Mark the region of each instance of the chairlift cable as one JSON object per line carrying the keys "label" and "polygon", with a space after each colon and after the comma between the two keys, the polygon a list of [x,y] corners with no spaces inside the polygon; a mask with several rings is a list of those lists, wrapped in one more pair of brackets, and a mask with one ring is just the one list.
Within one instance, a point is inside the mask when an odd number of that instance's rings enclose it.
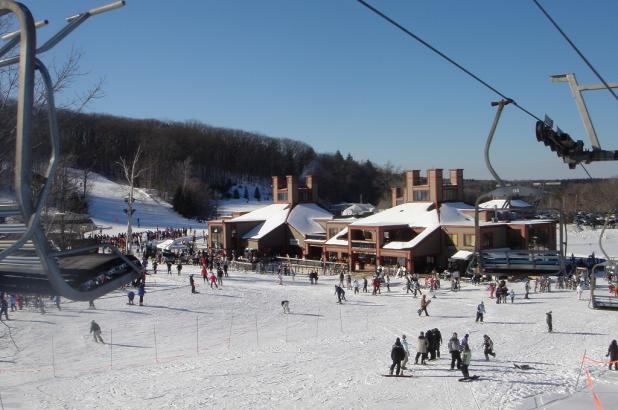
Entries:
{"label": "chairlift cable", "polygon": [[[363,0],[356,0],[361,4],[411,37],[453,65],[498,95],[503,98],[513,100],[492,86],[445,54],[400,24]],[[522,111],[538,121],[543,121],[538,117],[514,101],[511,103]]]}
{"label": "chairlift cable", "polygon": [[537,0],[532,0],[541,11],[569,44],[593,72],[596,76],[603,84],[608,91],[613,95],[616,100],[618,100],[618,96],[605,80],[576,46],[565,33],[556,22],[549,14],[541,5]]}

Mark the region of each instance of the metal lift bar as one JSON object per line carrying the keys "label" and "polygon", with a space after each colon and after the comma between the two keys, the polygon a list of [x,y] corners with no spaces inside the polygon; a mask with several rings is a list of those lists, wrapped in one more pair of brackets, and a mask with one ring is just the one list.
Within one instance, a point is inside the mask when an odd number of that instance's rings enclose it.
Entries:
{"label": "metal lift bar", "polygon": [[[9,41],[5,45],[0,48],[0,57],[4,56],[7,53],[16,46],[19,42],[19,37],[20,31],[18,30],[0,36],[0,40]],[[43,20],[35,22],[35,28],[43,27],[48,24],[48,20]]]}

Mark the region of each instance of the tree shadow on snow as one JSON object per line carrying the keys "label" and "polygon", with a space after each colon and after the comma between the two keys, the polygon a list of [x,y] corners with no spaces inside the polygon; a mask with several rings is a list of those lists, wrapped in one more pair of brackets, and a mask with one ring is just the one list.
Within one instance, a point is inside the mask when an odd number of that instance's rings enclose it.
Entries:
{"label": "tree shadow on snow", "polygon": [[288,314],[293,315],[307,316],[318,317],[323,317],[323,315],[316,314],[310,313],[301,313],[291,312]]}
{"label": "tree shadow on snow", "polygon": [[533,322],[514,322],[496,321],[485,321],[482,323],[489,324],[500,324],[511,325],[522,324],[533,325],[537,323]]}
{"label": "tree shadow on snow", "polygon": [[193,310],[184,308],[179,308],[167,306],[150,305],[146,305],[143,307],[159,309],[164,309],[173,310],[191,313],[197,313],[206,314],[210,312],[207,312],[197,311]]}
{"label": "tree shadow on snow", "polygon": [[150,349],[153,347],[151,346],[142,346],[126,344],[114,343],[105,343],[106,345],[110,345],[114,347],[120,347],[135,348]]}
{"label": "tree shadow on snow", "polygon": [[585,332],[567,332],[553,331],[552,333],[556,334],[575,335],[583,335],[588,336],[599,335],[607,336],[608,334],[601,333]]}

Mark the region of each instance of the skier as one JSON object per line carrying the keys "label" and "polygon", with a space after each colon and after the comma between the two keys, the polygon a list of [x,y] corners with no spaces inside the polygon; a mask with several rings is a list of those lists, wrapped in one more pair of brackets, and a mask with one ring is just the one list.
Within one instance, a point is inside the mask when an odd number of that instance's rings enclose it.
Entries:
{"label": "skier", "polygon": [[368,282],[366,277],[364,277],[363,280],[363,291],[364,293],[368,293],[367,286],[368,288]]}
{"label": "skier", "polygon": [[339,277],[339,286],[342,287],[344,286],[344,273],[345,272],[341,271]]}
{"label": "skier", "polygon": [[359,284],[358,279],[355,279],[353,283],[354,283],[354,294],[358,294],[359,292]]}
{"label": "skier", "polygon": [[462,357],[462,361],[461,370],[464,377],[464,379],[469,379],[469,370],[468,372],[469,365],[471,361],[471,351],[468,344],[467,343],[464,347]]}
{"label": "skier", "polygon": [[171,275],[172,273],[172,268],[171,270],[172,265],[172,262],[168,260],[167,262],[166,260],[167,270],[168,275]]}
{"label": "skier", "polygon": [[157,274],[158,263],[156,259],[154,259],[153,264],[153,273],[156,274]]}
{"label": "skier", "polygon": [[578,284],[576,290],[578,298],[578,300],[581,300],[583,291],[581,284]]}
{"label": "skier", "polygon": [[142,282],[139,287],[138,289],[139,301],[139,305],[142,306],[143,306],[143,301],[145,293],[145,284]]}
{"label": "skier", "polygon": [[434,351],[435,357],[440,358],[440,347],[443,341],[442,340],[441,333],[438,328],[434,328],[432,332],[435,342],[434,347]]}
{"label": "skier", "polygon": [[218,286],[222,286],[223,280],[223,271],[221,267],[219,266],[217,269],[217,282]]}
{"label": "skier", "polygon": [[469,338],[469,334],[465,334],[461,341],[460,342],[460,351],[463,351],[463,349],[468,343]]}
{"label": "skier", "polygon": [[607,352],[606,356],[609,356],[609,370],[613,369],[612,368],[612,363],[614,366],[614,370],[618,370],[618,342],[615,340],[613,340],[610,345],[608,349],[608,354]]}
{"label": "skier", "polygon": [[420,308],[417,312],[420,318],[422,312],[424,311],[427,317],[428,316],[429,316],[427,309],[427,307],[431,301],[427,301],[426,299],[426,295],[423,294],[420,303]]}
{"label": "skier", "polygon": [[345,292],[343,288],[341,286],[335,285],[335,294],[336,294],[338,298],[338,302],[337,303],[341,304],[343,299],[344,301],[346,300],[345,296]]}
{"label": "skier", "polygon": [[382,293],[380,291],[380,282],[379,277],[376,276],[373,280],[372,285],[373,283],[373,290],[372,295],[377,295],[378,293]]}
{"label": "skier", "polygon": [[[96,308],[94,304],[94,300],[90,300],[88,309],[96,310]],[[41,300],[42,311],[44,314],[44,306]]]}
{"label": "skier", "polygon": [[104,343],[104,342],[101,336],[101,329],[99,325],[94,321],[96,320],[92,320],[91,323],[90,329],[90,333],[93,333],[93,338],[95,342],[97,342]]}
{"label": "skier", "polygon": [[489,362],[489,355],[490,355],[495,358],[495,354],[493,351],[493,342],[491,338],[487,335],[484,335],[483,348],[484,346],[484,354],[487,362],[488,360]]}
{"label": "skier", "polygon": [[208,278],[208,273],[207,269],[205,265],[202,265],[201,273],[203,278],[203,281],[205,284]]}
{"label": "skier", "polygon": [[415,364],[419,364],[418,363],[419,356],[421,359],[421,364],[424,365],[426,364],[428,345],[427,339],[425,337],[423,332],[420,332],[420,334],[417,341],[417,352],[415,358]]}
{"label": "skier", "polygon": [[193,276],[193,274],[192,273],[189,277],[189,280],[191,288],[191,293],[193,294],[197,293],[195,289],[195,282]]}
{"label": "skier", "polygon": [[512,305],[514,303],[515,293],[513,289],[511,289],[509,293],[509,294],[511,301]]}
{"label": "skier", "polygon": [[228,277],[228,264],[227,257],[224,261],[223,266],[224,277]]}
{"label": "skier", "polygon": [[528,279],[527,281],[526,279],[525,286],[525,294],[524,298],[527,299],[529,299],[530,284]]}
{"label": "skier", "polygon": [[183,267],[181,262],[179,262],[177,266],[177,274],[180,275],[181,275],[181,271]]}
{"label": "skier", "polygon": [[390,292],[390,276],[387,274],[385,278],[387,290],[387,292]]}
{"label": "skier", "polygon": [[290,312],[289,306],[289,302],[288,300],[284,300],[280,302],[283,309],[283,313],[285,314],[289,314]]}
{"label": "skier", "polygon": [[134,301],[135,293],[133,291],[129,291],[131,292],[128,292],[128,304],[130,305],[134,305]]}
{"label": "skier", "polygon": [[61,300],[60,301],[60,296],[58,295],[57,294],[54,298],[54,302],[56,307],[57,307],[58,310],[61,310],[60,302]]}
{"label": "skier", "polygon": [[12,312],[17,310],[16,303],[17,300],[15,295],[13,294],[12,293],[9,297],[10,304],[10,308]]}
{"label": "skier", "polygon": [[407,370],[406,364],[407,364],[409,357],[409,348],[408,344],[405,333],[402,337],[401,343],[403,348],[405,352],[405,356],[401,365],[401,369],[406,370]]}
{"label": "skier", "polygon": [[8,312],[8,306],[9,306],[7,301],[3,296],[2,299],[0,301],[0,321],[2,317],[3,312],[7,321],[8,319],[9,321]]}
{"label": "skier", "polygon": [[548,327],[548,331],[549,333],[553,332],[553,328],[552,324],[553,319],[552,318],[552,311],[550,311],[546,313],[546,322]]}
{"label": "skier", "polygon": [[350,274],[348,274],[346,278],[347,288],[348,290],[352,290],[352,279]]}
{"label": "skier", "polygon": [[461,347],[459,341],[457,333],[454,333],[448,343],[448,348],[451,355],[451,361],[450,370],[454,370],[456,364],[458,369],[462,368],[461,367],[461,360],[460,351]]}
{"label": "skier", "polygon": [[476,322],[479,322],[479,319],[482,324],[484,315],[486,313],[484,303],[482,300],[481,302],[477,307]]}
{"label": "skier", "polygon": [[401,371],[401,362],[405,357],[405,351],[403,347],[399,338],[397,338],[395,343],[392,348],[391,354],[392,364],[390,367],[390,375],[393,376],[393,371],[396,367],[396,375],[399,376]]}
{"label": "skier", "polygon": [[210,280],[210,286],[212,290],[213,288],[213,284],[218,290],[217,280],[216,275],[215,277],[214,273],[211,273]]}

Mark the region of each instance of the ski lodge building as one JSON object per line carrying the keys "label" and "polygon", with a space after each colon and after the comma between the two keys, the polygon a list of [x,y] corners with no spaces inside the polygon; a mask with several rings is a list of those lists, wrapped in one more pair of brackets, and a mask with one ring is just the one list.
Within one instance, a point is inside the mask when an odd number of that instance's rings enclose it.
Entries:
{"label": "ski lodge building", "polygon": [[295,177],[289,175],[282,179],[272,176],[273,204],[244,214],[238,214],[208,222],[209,235],[208,240],[210,249],[223,249],[229,255],[243,255],[245,251],[271,255],[277,254],[318,259],[322,256],[322,247],[326,239],[326,222],[334,216],[317,204],[319,187],[311,174],[305,178],[305,183],[302,187]]}
{"label": "ski lodge building", "polygon": [[[349,222],[336,219],[325,221],[327,236],[323,249],[326,259],[347,262],[353,271],[374,270],[377,265],[388,266],[403,265],[410,271],[423,272],[437,266],[447,267],[449,260],[466,260],[472,257],[476,240],[473,206],[463,202],[463,169],[452,169],[448,171],[448,176],[444,179],[442,169],[429,169],[424,177],[419,170],[405,171],[403,188],[391,188],[392,207],[376,214]],[[513,218],[523,214],[509,211],[510,203],[490,201],[481,205],[479,212],[479,226],[480,250],[495,249],[527,250],[531,248],[556,250],[556,222],[552,220]],[[523,202],[517,202],[518,208],[526,208]]]}

